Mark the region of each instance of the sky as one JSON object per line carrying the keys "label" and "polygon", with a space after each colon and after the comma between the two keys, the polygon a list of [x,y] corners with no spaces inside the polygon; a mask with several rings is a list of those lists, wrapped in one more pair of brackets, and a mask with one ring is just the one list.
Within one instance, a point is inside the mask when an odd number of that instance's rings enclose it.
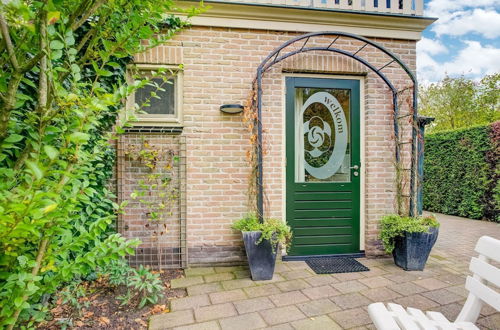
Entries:
{"label": "sky", "polygon": [[424,31],[422,39],[417,43],[417,67],[419,83],[427,85],[439,81],[447,75],[452,77],[463,76],[471,79],[478,80],[485,75],[500,72],[500,0],[425,0],[424,15],[440,19]]}

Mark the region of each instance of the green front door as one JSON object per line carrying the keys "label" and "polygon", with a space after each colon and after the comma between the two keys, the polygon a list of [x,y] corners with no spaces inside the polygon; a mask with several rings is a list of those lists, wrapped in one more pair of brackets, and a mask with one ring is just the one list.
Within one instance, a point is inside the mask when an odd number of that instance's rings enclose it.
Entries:
{"label": "green front door", "polygon": [[360,103],[359,80],[327,79],[287,77],[286,85],[286,217],[294,235],[289,255],[299,256],[356,253],[360,251],[360,142]]}

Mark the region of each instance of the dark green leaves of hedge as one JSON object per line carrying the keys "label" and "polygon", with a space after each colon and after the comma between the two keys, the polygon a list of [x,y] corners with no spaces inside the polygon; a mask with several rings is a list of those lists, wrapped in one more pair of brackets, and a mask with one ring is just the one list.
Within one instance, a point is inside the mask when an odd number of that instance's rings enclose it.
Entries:
{"label": "dark green leaves of hedge", "polygon": [[[490,157],[495,145],[492,140],[492,125],[488,125],[467,129],[443,132],[427,135],[425,143],[424,180],[424,206],[426,210],[476,219],[485,219],[500,222],[498,211],[498,173],[498,157]],[[496,146],[500,142],[496,141]]]}

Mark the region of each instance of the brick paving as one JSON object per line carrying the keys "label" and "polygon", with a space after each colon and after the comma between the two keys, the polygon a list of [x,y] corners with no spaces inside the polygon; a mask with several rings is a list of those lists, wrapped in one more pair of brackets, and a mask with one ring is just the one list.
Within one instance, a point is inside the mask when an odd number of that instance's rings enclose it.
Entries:
{"label": "brick paving", "polygon": [[[171,300],[171,312],[153,316],[150,321],[150,329],[189,329],[193,330],[214,329],[246,330],[251,329],[374,329],[367,312],[367,306],[374,301],[393,302],[426,310],[439,311],[452,320],[458,315],[467,295],[464,285],[470,259],[475,253],[473,249],[478,238],[484,235],[500,238],[500,225],[491,223],[441,215],[437,215],[441,223],[440,235],[423,272],[407,272],[395,266],[391,258],[358,259],[369,268],[370,272],[324,275],[317,275],[303,262],[278,262],[273,280],[256,282],[250,280],[248,270],[244,267],[213,267],[186,269],[186,277],[172,281],[172,287],[187,287],[188,297]],[[500,329],[500,314],[490,308],[484,308],[477,324],[481,329]]]}

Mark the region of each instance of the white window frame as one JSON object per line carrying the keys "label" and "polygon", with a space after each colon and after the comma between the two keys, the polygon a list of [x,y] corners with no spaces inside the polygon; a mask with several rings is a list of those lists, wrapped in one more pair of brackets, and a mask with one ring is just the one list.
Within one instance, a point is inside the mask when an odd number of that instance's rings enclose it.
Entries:
{"label": "white window frame", "polygon": [[[132,84],[133,80],[132,73],[149,70],[154,71],[161,69],[165,69],[173,71],[176,74],[173,76],[174,82],[174,93],[175,97],[174,104],[174,114],[153,114],[137,113],[136,116],[137,120],[131,124],[134,126],[156,126],[179,127],[183,127],[183,70],[177,65],[166,65],[144,64],[133,64],[127,67],[127,81]],[[128,111],[134,107],[135,101],[135,93],[133,93],[127,97],[126,107]]]}

